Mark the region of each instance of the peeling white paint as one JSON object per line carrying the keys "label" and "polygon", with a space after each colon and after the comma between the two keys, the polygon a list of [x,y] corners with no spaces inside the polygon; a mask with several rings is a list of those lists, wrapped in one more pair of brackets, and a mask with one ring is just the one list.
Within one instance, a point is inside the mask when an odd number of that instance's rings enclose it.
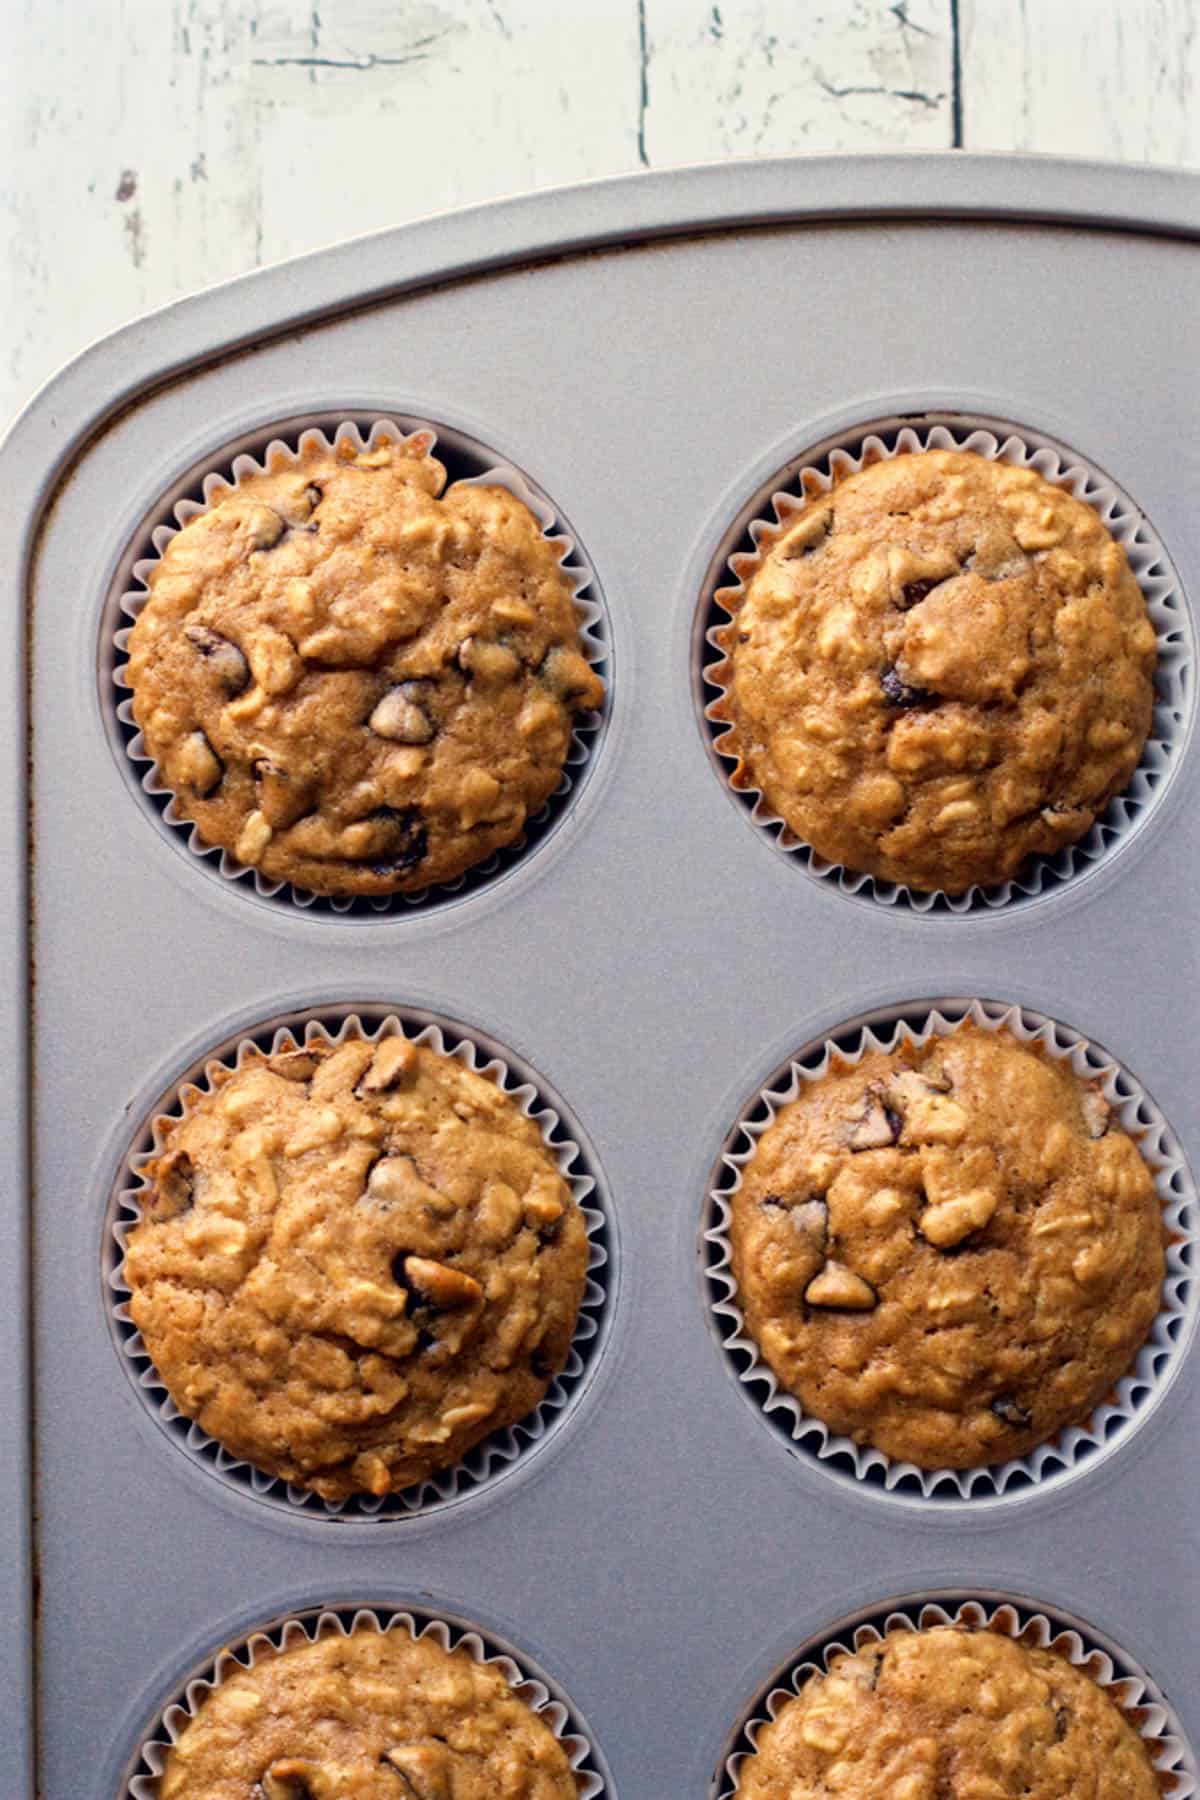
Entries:
{"label": "peeling white paint", "polygon": [[0,309],[7,324],[0,380],[0,417],[8,416],[55,367],[97,335],[197,287],[320,244],[498,194],[651,165],[789,151],[951,146],[958,118],[967,148],[1029,148],[1172,162],[1200,163],[1200,35],[1195,0],[711,0],[152,0],[9,0],[3,74],[4,215],[7,241]]}

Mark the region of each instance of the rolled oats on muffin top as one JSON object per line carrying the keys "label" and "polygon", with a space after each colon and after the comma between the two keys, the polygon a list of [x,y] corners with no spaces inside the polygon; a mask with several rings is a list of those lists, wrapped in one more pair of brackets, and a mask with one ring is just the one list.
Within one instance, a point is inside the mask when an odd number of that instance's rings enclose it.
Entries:
{"label": "rolled oats on muffin top", "polygon": [[494,1664],[476,1661],[463,1646],[447,1650],[427,1632],[416,1639],[399,1623],[383,1633],[361,1625],[346,1637],[335,1633],[255,1659],[252,1667],[227,1672],[196,1710],[166,1754],[158,1789],[160,1800],[500,1800],[577,1800],[579,1787],[562,1742]]}
{"label": "rolled oats on muffin top", "polygon": [[162,1150],[144,1167],[140,1217],[127,1235],[123,1275],[131,1293],[128,1310],[175,1405],[228,1451],[270,1474],[337,1502],[362,1491],[384,1497],[452,1466],[485,1436],[530,1414],[566,1363],[585,1287],[588,1252],[585,1217],[538,1127],[497,1083],[451,1057],[396,1035],[249,1055],[166,1125]]}
{"label": "rolled oats on muffin top", "polygon": [[331,449],[314,437],[302,439],[298,458],[278,454],[267,469],[226,487],[172,538],[148,574],[149,593],[130,634],[126,677],[146,750],[201,839],[268,878],[327,895],[388,895],[450,881],[516,839],[558,786],[578,715],[603,704],[603,685],[583,654],[577,606],[560,557],[529,508],[504,487],[461,482],[445,489],[445,472],[421,434],[360,451],[343,438]]}
{"label": "rolled oats on muffin top", "polygon": [[1011,1800],[1159,1800],[1159,1786],[1146,1748],[1129,1718],[1092,1678],[1054,1650],[1030,1646],[993,1631],[947,1627],[890,1630],[883,1639],[831,1658],[827,1673],[813,1675],[756,1734],[755,1749],[738,1770],[737,1800],[820,1800],[835,1794],[843,1800]]}
{"label": "rolled oats on muffin top", "polygon": [[1082,838],[1138,766],[1152,720],[1157,638],[1125,553],[1092,507],[1029,468],[963,451],[925,450],[880,460],[842,479],[771,531],[741,594],[724,594],[735,616],[715,634],[727,660],[714,674],[725,690],[710,715],[730,725],[720,750],[738,761],[733,785],[756,790],[797,837],[832,863],[921,891],[961,892],[1010,880],[1032,854],[1050,854]]}

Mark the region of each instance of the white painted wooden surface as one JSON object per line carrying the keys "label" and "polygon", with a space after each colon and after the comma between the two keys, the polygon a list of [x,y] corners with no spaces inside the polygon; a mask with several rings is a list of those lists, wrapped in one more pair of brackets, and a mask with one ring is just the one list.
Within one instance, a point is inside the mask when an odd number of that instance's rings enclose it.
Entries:
{"label": "white painted wooden surface", "polygon": [[342,237],[507,192],[650,166],[739,155],[889,147],[1023,149],[1200,165],[1200,0],[660,0],[110,0],[0,0],[5,43],[0,130],[6,239],[0,313],[5,321],[0,420],[14,410],[54,368],[98,334],[192,289]]}

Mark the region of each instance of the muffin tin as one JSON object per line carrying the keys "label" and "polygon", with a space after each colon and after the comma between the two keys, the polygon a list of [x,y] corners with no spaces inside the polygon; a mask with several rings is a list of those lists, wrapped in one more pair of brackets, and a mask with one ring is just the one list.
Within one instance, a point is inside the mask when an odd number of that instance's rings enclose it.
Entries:
{"label": "muffin tin", "polygon": [[[958,1505],[829,1475],[744,1403],[713,1324],[703,1236],[713,1170],[745,1104],[798,1049],[863,1018],[975,995],[1067,1022],[1146,1085],[1192,1169],[1200,1156],[1192,987],[1199,943],[1200,783],[1189,687],[1171,746],[1172,771],[1120,849],[1013,905],[953,913],[859,904],[749,828],[713,754],[696,667],[716,568],[780,469],[880,419],[997,419],[1069,447],[1130,497],[1165,546],[1189,620],[1199,592],[1200,183],[1194,177],[1018,159],[908,157],[785,161],[641,177],[504,203],[364,239],[209,292],[105,340],[50,384],[3,450],[11,641],[30,650],[32,856],[25,862],[25,657],[11,654],[0,727],[5,788],[4,1007],[13,1071],[1,1094],[8,1244],[1,1317],[5,1632],[0,1677],[10,1792],[34,1793],[32,1606],[37,1574],[38,1791],[114,1800],[164,1705],[222,1645],[292,1611],[405,1606],[470,1627],[562,1685],[619,1800],[695,1800],[720,1793],[733,1735],[772,1679],[848,1619],[940,1594],[1017,1596],[1149,1672],[1194,1747],[1200,1740],[1194,1645],[1200,1586],[1200,1352],[1185,1340],[1153,1412],[1065,1478]],[[578,1399],[536,1452],[450,1505],[399,1517],[340,1518],[269,1505],[178,1452],[132,1386],[111,1323],[104,1221],[126,1152],[157,1097],[212,1049],[283,1015],[355,1007],[447,1017],[532,1070],[578,1121],[613,1223],[605,1344]],[[426,420],[519,470],[569,523],[607,604],[610,699],[606,727],[553,829],[488,879],[437,904],[366,918],[271,904],[179,853],[132,785],[105,667],[105,621],[147,526],[198,471],[311,416]],[[1196,1776],[1185,1745],[1176,1794]]]}

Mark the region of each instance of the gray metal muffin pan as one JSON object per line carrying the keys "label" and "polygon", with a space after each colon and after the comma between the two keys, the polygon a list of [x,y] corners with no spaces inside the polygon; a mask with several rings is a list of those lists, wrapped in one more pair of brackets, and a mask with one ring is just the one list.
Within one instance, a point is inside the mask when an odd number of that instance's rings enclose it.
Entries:
{"label": "gray metal muffin pan", "polygon": [[[35,400],[2,451],[10,684],[0,713],[5,837],[3,1020],[12,1074],[0,1089],[6,1242],[0,1309],[4,1618],[0,1671],[6,1792],[73,1800],[113,1800],[128,1756],[182,1676],[224,1639],[293,1605],[411,1600],[488,1626],[561,1682],[600,1744],[621,1800],[701,1800],[730,1730],[762,1682],[810,1637],[852,1610],[923,1591],[1010,1591],[1092,1623],[1150,1672],[1200,1742],[1196,1620],[1200,1591],[1200,1346],[1138,1430],[1071,1476],[994,1504],[928,1505],[830,1479],[745,1405],[706,1312],[699,1233],[713,1163],[744,1101],[792,1049],[858,1015],[900,1002],[979,993],[1047,1012],[1104,1045],[1149,1088],[1195,1167],[1200,1158],[1195,991],[1200,933],[1200,746],[1183,741],[1175,775],[1129,842],[1091,872],[1019,907],[953,918],[858,906],[773,852],[716,775],[692,691],[693,624],[709,562],[748,497],[807,446],[860,420],[938,408],[1008,419],[1078,448],[1134,496],[1163,538],[1193,608],[1200,593],[1200,185],[1196,177],[1029,159],[872,157],[779,161],[640,177],[507,202],[351,243],[201,294],[90,349]],[[344,998],[443,1012],[511,1047],[564,1096],[588,1135],[619,1230],[619,1296],[606,1349],[570,1418],[499,1482],[431,1517],[347,1523],[272,1510],[214,1480],[165,1438],[130,1386],[106,1319],[102,1227],[111,1181],[144,1107],[206,1044],[286,1009]],[[552,835],[495,882],[439,907],[372,921],[304,916],[212,879],[132,799],[112,741],[100,668],[99,614],[133,531],[182,471],[275,420],[328,411],[421,416],[467,432],[540,483],[578,533],[605,592],[613,631],[611,718],[591,776]],[[33,741],[26,796],[25,651]]]}

